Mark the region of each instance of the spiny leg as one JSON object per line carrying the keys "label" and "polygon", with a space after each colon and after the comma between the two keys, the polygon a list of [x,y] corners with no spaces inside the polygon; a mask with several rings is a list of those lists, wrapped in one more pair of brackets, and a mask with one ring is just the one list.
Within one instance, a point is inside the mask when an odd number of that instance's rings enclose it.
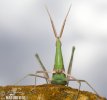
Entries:
{"label": "spiny leg", "polygon": [[[35,75],[36,75],[39,73],[45,73],[43,74],[48,73],[54,73],[54,70],[53,72],[49,71],[51,72],[47,71],[36,71]],[[47,84],[51,82],[50,81],[49,77],[47,77],[45,76]],[[36,76],[35,77],[35,83],[36,81]]]}
{"label": "spiny leg", "polygon": [[[75,49],[75,47],[72,48],[72,53],[69,65],[68,70],[66,75],[69,81],[69,78],[70,76],[71,78],[71,71],[72,67],[73,57]],[[96,91],[87,81],[83,80],[78,80],[76,79],[72,77],[71,81],[70,79],[71,82],[73,78],[74,80],[75,79],[74,81],[76,81],[80,83],[80,82],[84,82],[94,91],[96,95],[98,95],[98,93]],[[98,100],[98,96],[97,96],[97,100]],[[78,94],[79,96],[79,91]],[[68,82],[68,83],[69,83],[70,82]],[[67,85],[68,85],[68,84],[67,83]],[[79,90],[80,90],[80,89],[79,88]]]}
{"label": "spiny leg", "polygon": [[[85,83],[93,90],[97,97],[97,100],[99,100],[98,96],[99,96],[95,89],[86,81],[84,80],[72,79],[68,79],[68,81],[75,81],[80,83],[80,85],[82,81],[83,82]],[[78,91],[77,98],[79,95],[80,88],[81,84],[78,89]],[[77,99],[76,98],[76,100],[77,100]]]}
{"label": "spiny leg", "polygon": [[93,90],[97,97],[97,100],[99,100],[98,96],[100,95],[97,93],[97,92],[87,81],[83,80],[77,80],[80,82],[84,82],[85,83]]}
{"label": "spiny leg", "polygon": [[[67,78],[69,78],[68,74],[69,75],[71,75],[72,66],[74,53],[75,49],[74,45],[72,48],[72,52],[70,60],[68,70],[67,72],[68,76],[67,74]],[[68,83],[67,86],[69,83],[68,81]]]}
{"label": "spiny leg", "polygon": [[[20,82],[22,81],[29,76],[34,76],[42,78],[45,78],[46,80],[46,77],[34,74],[28,74],[21,79],[17,81],[14,85],[16,85]],[[35,83],[35,85],[36,85],[36,84]]]}
{"label": "spiny leg", "polygon": [[[47,78],[49,78],[49,76],[47,72],[45,71],[47,71],[45,67],[40,59],[39,55],[37,53],[35,56],[40,64],[43,70],[44,72],[45,70],[44,76]],[[46,81],[48,82],[47,79]]]}
{"label": "spiny leg", "polygon": [[[44,76],[42,76],[34,74],[29,74],[23,77],[22,79],[15,83],[16,84],[23,80],[27,77],[29,76],[33,76],[38,77],[45,78],[47,83],[48,83],[48,80],[46,79],[49,79],[49,76],[46,69],[40,59],[39,55],[37,54],[35,55],[42,68],[44,72],[41,73],[44,73]],[[36,81],[36,79],[34,80]],[[37,82],[35,82],[35,83],[36,83]]]}
{"label": "spiny leg", "polygon": [[74,78],[70,79],[67,80],[69,81],[77,81],[75,82],[79,83],[79,85],[77,95],[75,99],[76,100],[78,99],[81,86],[81,82],[80,82]]}

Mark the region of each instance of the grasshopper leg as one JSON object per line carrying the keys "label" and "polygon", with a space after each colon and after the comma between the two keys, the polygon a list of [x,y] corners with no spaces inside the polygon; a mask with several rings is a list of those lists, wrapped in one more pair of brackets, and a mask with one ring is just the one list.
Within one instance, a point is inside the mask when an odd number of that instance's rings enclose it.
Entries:
{"label": "grasshopper leg", "polygon": [[[40,64],[43,71],[46,71],[47,71],[45,67],[40,58],[38,54],[35,55],[35,56]],[[49,78],[49,77],[48,73],[45,72],[44,75],[45,76]]]}
{"label": "grasshopper leg", "polygon": [[[16,85],[22,81],[29,76],[34,76],[46,79],[46,77],[34,74],[28,74],[21,79],[17,81],[14,85]],[[36,85],[36,84],[35,83],[35,85]]]}
{"label": "grasshopper leg", "polygon": [[77,81],[85,83],[93,90],[97,97],[97,100],[99,100],[98,96],[100,95],[97,93],[97,92],[87,81],[83,80],[79,80]]}
{"label": "grasshopper leg", "polygon": [[[48,73],[52,73],[54,72],[44,71],[36,71],[35,75],[38,75],[39,73],[43,73],[45,76],[44,76],[46,80],[47,84],[51,82],[50,81],[49,76],[47,76],[44,74]],[[35,77],[35,83],[36,81],[36,76]]]}
{"label": "grasshopper leg", "polygon": [[81,82],[77,80],[74,78],[72,79],[68,79],[68,81],[75,81],[79,83],[79,85],[77,95],[75,99],[76,100],[78,99],[81,86]]}
{"label": "grasshopper leg", "polygon": [[98,96],[99,96],[95,89],[86,81],[84,80],[80,80],[73,78],[75,79],[71,78],[73,79],[68,79],[68,81],[75,81],[79,83],[80,84],[78,90],[77,99],[74,100],[77,100],[78,98],[81,85],[81,82],[84,82],[85,83],[93,90],[97,97],[97,100],[99,100]]}

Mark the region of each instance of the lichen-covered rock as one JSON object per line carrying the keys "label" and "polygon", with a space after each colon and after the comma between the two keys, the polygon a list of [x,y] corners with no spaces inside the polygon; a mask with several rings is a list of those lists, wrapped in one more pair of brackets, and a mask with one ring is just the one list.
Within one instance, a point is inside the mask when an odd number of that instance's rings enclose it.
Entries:
{"label": "lichen-covered rock", "polygon": [[[46,85],[30,86],[12,86],[0,87],[0,98],[6,98],[7,95],[7,97],[11,94],[12,96],[12,93],[14,98],[14,96],[18,97],[19,96],[26,97],[26,99],[31,100],[75,100],[77,96],[78,92],[78,90],[76,89],[74,89],[70,87],[60,85],[44,84]],[[97,100],[97,97],[95,94],[88,92],[84,91],[80,91],[79,95],[78,100]],[[98,100],[106,100],[106,98],[100,97],[98,95],[99,99]],[[20,100],[19,98],[18,100]]]}

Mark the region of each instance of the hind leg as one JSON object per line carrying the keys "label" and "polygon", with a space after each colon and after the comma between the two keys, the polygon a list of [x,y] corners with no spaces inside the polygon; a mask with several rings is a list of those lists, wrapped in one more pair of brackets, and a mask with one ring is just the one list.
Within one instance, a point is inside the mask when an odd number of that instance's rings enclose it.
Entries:
{"label": "hind leg", "polygon": [[[22,81],[29,76],[34,76],[46,79],[46,77],[34,74],[28,74],[21,79],[17,81],[14,85],[16,85]],[[36,84],[35,83],[35,85],[36,85]]]}
{"label": "hind leg", "polygon": [[92,90],[96,95],[97,96],[97,100],[99,100],[98,96],[99,96],[95,89],[86,81],[84,80],[80,80],[73,78],[75,79],[71,78],[73,79],[68,79],[68,81],[75,81],[79,83],[78,94],[77,95],[77,99],[74,100],[77,100],[78,98],[81,85],[82,82],[86,83]]}
{"label": "hind leg", "polygon": [[77,81],[79,80],[73,79],[68,79],[68,81],[75,81],[79,84],[78,89],[77,95],[75,99],[76,100],[78,100],[80,90],[81,86],[81,82]]}

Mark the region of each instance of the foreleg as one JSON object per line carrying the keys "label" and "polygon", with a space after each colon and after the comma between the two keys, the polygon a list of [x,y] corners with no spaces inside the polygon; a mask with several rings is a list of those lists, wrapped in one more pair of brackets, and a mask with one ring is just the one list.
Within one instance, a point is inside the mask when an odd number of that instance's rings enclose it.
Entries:
{"label": "foreleg", "polygon": [[[38,73],[43,73],[45,75],[45,73],[52,73],[53,75],[54,71],[36,71],[36,73],[34,74],[38,75]],[[46,80],[47,84],[51,82],[49,77],[45,76]],[[36,77],[35,76],[35,78],[36,78]]]}

